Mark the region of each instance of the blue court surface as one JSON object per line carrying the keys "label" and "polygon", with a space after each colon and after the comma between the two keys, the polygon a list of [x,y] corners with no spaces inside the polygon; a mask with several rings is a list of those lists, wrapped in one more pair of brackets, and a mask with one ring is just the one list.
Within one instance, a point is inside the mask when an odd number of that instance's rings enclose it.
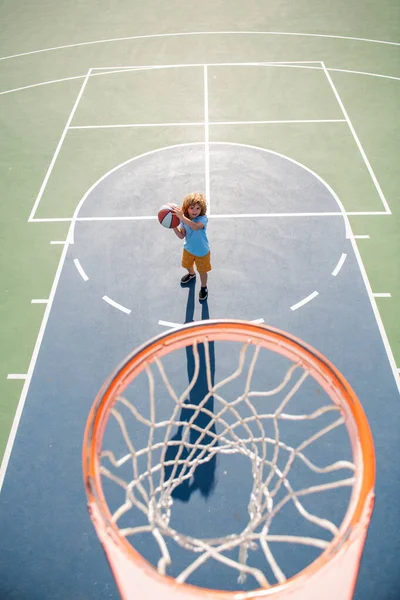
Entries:
{"label": "blue court surface", "polygon": [[[204,179],[205,148],[203,143],[176,145],[129,160],[102,177],[88,192],[75,212],[53,290],[49,317],[4,482],[1,508],[0,597],[7,600],[94,599],[118,599],[116,588],[87,512],[81,469],[82,436],[90,407],[104,380],[131,350],[170,327],[200,319],[232,318],[263,322],[294,334],[323,353],[348,379],[361,401],[372,428],[377,458],[376,504],[363,558],[355,596],[357,600],[395,599],[399,557],[399,510],[400,482],[397,472],[399,418],[398,390],[371,300],[354,239],[339,201],[330,188],[310,170],[280,154],[238,144],[209,143],[209,182]],[[188,535],[224,536],[245,526],[251,476],[246,460],[239,455],[222,454],[205,464],[194,480],[179,487],[174,500],[173,526]],[[181,243],[173,233],[161,227],[154,216],[165,201],[176,201],[189,191],[209,189],[209,232],[213,269],[209,277],[209,299],[204,305],[198,302],[199,283],[181,288]],[[251,576],[238,585],[236,572],[209,561],[190,578],[189,583],[229,590],[248,590],[258,586]],[[339,453],[341,458],[349,459],[349,446],[343,432],[316,445],[319,464],[328,464]],[[191,355],[180,354],[173,370],[177,387],[186,385],[193,367]],[[217,381],[236,365],[217,348],[213,348],[212,375]],[[156,544],[142,535],[136,541],[141,553],[153,563],[159,558]],[[305,560],[313,560],[313,551],[289,553],[289,573],[302,568]],[[348,491],[333,497],[330,519],[342,517]],[[185,551],[173,546],[172,575],[185,567]],[[158,394],[156,410],[161,420],[171,411],[170,401]],[[271,360],[269,370],[274,385],[280,379],[280,365]],[[254,566],[264,568],[260,552],[250,549]],[[138,406],[146,412],[147,395],[144,389],[137,397]],[[309,511],[325,505],[318,496],[309,500]],[[292,517],[288,511],[281,529],[289,533]],[[299,399],[306,411],[309,397],[305,392]],[[114,489],[107,483],[112,503],[116,499]],[[179,439],[179,429],[171,432]]]}

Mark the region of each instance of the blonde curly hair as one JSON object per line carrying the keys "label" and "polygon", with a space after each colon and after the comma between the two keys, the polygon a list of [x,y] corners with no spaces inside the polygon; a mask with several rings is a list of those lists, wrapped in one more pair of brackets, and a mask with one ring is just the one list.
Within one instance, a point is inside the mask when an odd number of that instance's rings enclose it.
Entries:
{"label": "blonde curly hair", "polygon": [[185,216],[189,218],[188,210],[191,205],[199,204],[201,208],[200,216],[204,216],[207,211],[207,205],[205,196],[198,192],[194,192],[189,194],[184,198],[182,206],[182,211]]}

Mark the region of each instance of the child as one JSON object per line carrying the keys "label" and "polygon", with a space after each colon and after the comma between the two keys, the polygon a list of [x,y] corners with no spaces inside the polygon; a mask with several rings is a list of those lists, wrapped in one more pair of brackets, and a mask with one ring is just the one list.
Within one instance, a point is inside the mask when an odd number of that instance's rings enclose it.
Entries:
{"label": "child", "polygon": [[182,259],[182,266],[187,269],[188,273],[181,278],[181,283],[186,284],[195,278],[194,263],[200,275],[201,287],[199,294],[199,300],[202,301],[206,300],[208,293],[207,285],[208,273],[211,269],[209,244],[206,232],[208,220],[206,213],[207,207],[205,197],[201,194],[196,192],[190,194],[185,197],[181,208],[177,207],[172,208],[173,212],[177,215],[181,222],[179,227],[174,228],[175,234],[181,239],[185,238]]}

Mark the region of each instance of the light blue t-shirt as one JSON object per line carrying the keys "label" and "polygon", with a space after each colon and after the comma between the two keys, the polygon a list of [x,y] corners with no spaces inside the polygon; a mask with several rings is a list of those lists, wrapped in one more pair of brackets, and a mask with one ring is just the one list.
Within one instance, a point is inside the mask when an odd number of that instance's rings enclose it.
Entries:
{"label": "light blue t-shirt", "polygon": [[204,224],[204,228],[197,230],[192,230],[189,226],[182,222],[181,223],[181,227],[183,227],[186,233],[184,240],[184,247],[186,251],[196,256],[201,257],[206,255],[210,251],[209,244],[206,233],[206,231],[208,220],[207,216],[199,216],[192,220],[195,223],[199,222]]}

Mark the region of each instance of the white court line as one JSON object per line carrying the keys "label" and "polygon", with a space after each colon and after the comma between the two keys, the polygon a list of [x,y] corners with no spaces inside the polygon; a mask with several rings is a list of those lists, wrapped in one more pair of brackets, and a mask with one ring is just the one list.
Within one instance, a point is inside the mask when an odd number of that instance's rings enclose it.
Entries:
{"label": "white court line", "polygon": [[[27,378],[27,374],[8,374],[7,377],[7,379],[12,380],[24,380]],[[0,490],[1,488],[1,476],[0,478]]]}
{"label": "white court line", "polygon": [[[258,61],[254,62],[228,62],[208,63],[186,63],[162,65],[115,66],[101,67],[93,67],[92,71],[99,70],[99,73],[92,72],[91,77],[129,72],[184,68],[197,68],[202,67],[206,64],[209,67],[223,67],[230,66],[239,67],[243,66],[252,67],[270,67],[294,69],[317,70],[324,71],[321,61],[276,61],[272,62]],[[399,81],[400,77],[378,73],[357,71],[355,70],[326,67],[329,72],[335,72],[376,77]]]}
{"label": "white court line", "polygon": [[[154,71],[158,70],[188,68],[193,69],[206,67],[224,67],[228,66],[243,67],[257,67],[268,68],[272,67],[277,68],[303,69],[308,70],[314,70],[323,71],[320,61],[299,61],[297,65],[293,62],[289,61],[286,63],[281,63],[277,62],[269,63],[264,62],[242,63],[226,63],[222,62],[218,63],[186,63],[180,64],[158,65],[123,67],[93,67],[92,70],[101,69],[101,72],[91,74],[92,77],[125,73],[134,73],[144,71]],[[309,63],[314,63],[312,67]]]}
{"label": "white court line", "polygon": [[85,281],[87,281],[89,278],[83,268],[79,260],[80,259],[74,259],[74,261],[73,261],[79,273],[84,280]]}
{"label": "white court line", "polygon": [[155,127],[178,127],[199,126],[204,127],[205,123],[200,121],[201,122],[179,122],[157,123],[147,123],[143,124],[137,123],[117,124],[105,125],[77,125],[68,127],[71,130],[100,129],[128,128]]}
{"label": "white court line", "polygon": [[309,302],[318,295],[319,295],[319,292],[315,291],[314,292],[296,304],[291,306],[290,308],[292,311],[296,310],[302,306]]}
{"label": "white court line", "polygon": [[[192,68],[203,67],[205,63],[186,63],[182,64],[156,65],[149,65],[110,67],[93,67],[93,71],[91,77],[116,73],[149,70],[164,69],[186,67]],[[297,61],[275,62],[259,62],[229,63],[224,62],[216,63],[206,63],[209,67],[232,66],[252,66],[269,67],[274,66],[288,68],[301,68],[311,70],[324,70],[320,61]],[[335,72],[369,76],[381,78],[385,78],[395,80],[400,80],[400,77],[370,72],[363,72],[354,70],[342,69],[327,67],[327,70]],[[96,74],[95,70],[102,70]],[[309,66],[310,63],[314,66]]]}
{"label": "white court line", "polygon": [[30,223],[47,222],[71,222],[73,219],[71,217],[65,218],[38,218],[34,217],[29,221]]}
{"label": "white court line", "polygon": [[[214,214],[209,217],[213,219],[236,218],[272,218],[279,217],[277,218],[286,217],[313,217],[336,216],[343,216],[343,213],[339,212],[327,212],[315,213],[309,212],[311,213],[258,213],[226,214]],[[83,222],[100,221],[109,221],[152,220],[156,220],[157,216],[139,216],[113,217],[78,217],[74,220]]]}
{"label": "white court line", "polygon": [[[68,81],[72,79],[84,79],[85,75],[78,76],[58,79],[59,80],[52,80],[41,82],[34,84],[11,89],[0,92],[0,95],[16,92],[28,89],[60,82]],[[362,72],[350,70],[343,69],[327,68],[328,72],[334,71],[334,72],[354,74],[376,77],[400,81],[400,77],[397,77],[369,72]],[[104,75],[108,74],[108,71],[103,73],[92,73],[91,77],[97,76]],[[302,67],[306,69],[311,69],[322,70],[322,67],[306,67]],[[215,66],[219,66],[223,63],[215,63]],[[118,72],[125,70],[123,68],[119,68]],[[142,70],[139,66],[136,70]],[[131,69],[132,71],[135,69]]]}
{"label": "white court line", "polygon": [[314,37],[318,38],[339,39],[398,46],[400,43],[384,40],[335,35],[311,33],[293,32],[261,31],[235,30],[237,31],[205,31],[165,33],[130,36],[97,40],[90,41],[45,48],[37,50],[0,57],[0,60],[6,60],[34,54],[78,47],[99,44],[147,39],[177,37],[204,35],[212,36],[217,35],[259,35],[264,36],[268,35],[273,36]]}
{"label": "white court line", "polygon": [[129,314],[131,313],[131,309],[129,309],[118,303],[107,296],[105,294],[102,299],[112,306],[123,312],[127,314]]}
{"label": "white court line", "polygon": [[386,211],[350,211],[345,213],[346,215],[351,216],[378,216],[376,215],[382,216],[387,215],[385,216],[391,215],[391,213]]}
{"label": "white court line", "polygon": [[354,235],[354,238],[357,239],[370,239],[370,236],[368,235]]}
{"label": "white court line", "polygon": [[63,245],[67,242],[65,241],[51,241],[50,244],[53,245]]}
{"label": "white court line", "polygon": [[[157,216],[153,215],[147,216],[132,216],[100,217],[78,217],[74,220],[84,222],[99,221],[116,221],[135,220],[139,221],[144,220],[157,220]],[[75,219],[71,218],[70,221]]]}
{"label": "white court line", "polygon": [[373,293],[373,296],[376,298],[391,298],[391,293]]}
{"label": "white court line", "polygon": [[335,268],[331,274],[336,277],[339,272],[341,269],[347,257],[347,254],[343,252]]}
{"label": "white court line", "polygon": [[77,79],[82,79],[86,76],[84,75],[80,76],[77,76],[59,79],[55,80],[51,80],[21,87],[3,91],[0,94],[1,95],[24,90],[31,88],[62,82]]}
{"label": "white court line", "polygon": [[208,211],[208,215],[211,216],[211,207],[210,184],[210,165],[209,158],[210,160],[209,149],[209,105],[208,82],[208,73],[207,64],[204,67],[204,116],[205,138],[205,191]]}
{"label": "white court line", "polygon": [[288,119],[284,120],[267,120],[245,121],[211,121],[208,125],[245,125],[268,124],[288,124],[295,123],[299,124],[316,123],[342,123],[347,121],[344,119]]}
{"label": "white court line", "polygon": [[32,299],[31,302],[31,304],[46,304],[48,303],[48,299]]}
{"label": "white court line", "polygon": [[[0,95],[16,92],[32,88],[67,81],[74,79],[84,79],[86,75],[77,76],[46,81],[7,90],[0,92]],[[400,81],[400,77],[393,76],[369,72],[363,72],[351,70],[331,68],[327,68],[328,72],[335,72],[353,74],[369,76]],[[322,66],[314,67],[303,66],[298,68],[322,70]],[[110,74],[106,71],[101,73],[92,73],[91,77]],[[212,65],[207,66],[216,66],[231,65],[231,63],[216,63]],[[143,67],[130,68],[129,70],[143,70]],[[116,72],[120,72],[126,70],[120,66]],[[233,63],[236,65],[246,65],[249,63]],[[268,63],[255,63],[265,66],[269,66]],[[203,66],[201,65],[186,65],[189,66]]]}
{"label": "white court line", "polygon": [[287,68],[296,69],[319,70],[323,70],[320,61],[297,61],[275,62],[267,62],[238,62],[200,63],[186,63],[174,64],[138,66],[93,67],[92,70],[101,70],[101,72],[92,72],[91,77],[106,75],[144,71],[150,71],[170,69],[189,68],[203,68],[204,66],[213,67],[224,67],[229,66],[244,67],[266,67]]}
{"label": "white court line", "polygon": [[240,121],[208,121],[208,103],[205,96],[205,122],[177,122],[155,123],[130,123],[122,124],[100,125],[77,125],[68,127],[70,130],[103,129],[126,128],[177,127],[197,127],[201,126],[206,127],[206,134],[205,139],[206,146],[208,146],[209,138],[209,126],[241,125],[272,124],[281,124],[302,123],[306,124],[325,123],[346,123],[346,119],[319,119],[297,120],[293,119],[283,120]]}
{"label": "white court line", "polygon": [[399,81],[400,77],[398,77],[386,75],[376,73],[368,72],[364,72],[352,70],[348,70],[332,68],[331,67],[327,69],[330,72],[339,72],[352,74],[361,75],[371,76],[381,78],[390,79]]}
{"label": "white court line", "polygon": [[85,88],[91,72],[90,68],[83,82],[79,92],[60,139],[48,169],[31,212],[29,217],[28,222],[32,221],[38,206],[43,194],[48,181],[51,174],[60,151],[68,130],[70,124],[73,118]]}
{"label": "white court line", "polygon": [[[179,328],[183,326],[185,324],[180,323],[176,323],[162,320],[158,320],[158,324],[166,327],[175,328]],[[265,322],[263,318],[261,318],[257,319],[251,320],[252,323],[260,324]]]}
{"label": "white court line", "polygon": [[306,217],[343,216],[343,212],[311,212],[307,213],[306,212],[302,213],[246,213],[224,214],[212,215],[212,218],[260,218],[291,217]]}
{"label": "white court line", "polygon": [[183,324],[181,323],[177,323],[161,320],[160,321],[159,319],[158,324],[166,327],[174,328],[178,328],[182,327]]}
{"label": "white court line", "polygon": [[[294,61],[288,60],[286,61],[262,61],[240,62],[222,62],[176,63],[164,64],[142,65],[113,65],[93,67],[91,76],[94,77],[100,74],[102,75],[123,73],[133,71],[157,70],[186,68],[203,68],[204,66],[213,67],[224,67],[228,66],[241,67],[271,67],[294,68],[305,68],[310,69],[323,70],[320,60],[300,61]],[[96,71],[102,71],[102,73],[96,73]]]}
{"label": "white court line", "polygon": [[328,71],[325,66],[324,62],[320,61],[323,66],[326,77],[340,107],[342,112],[346,119],[351,132],[358,148],[377,191],[387,213],[391,215],[391,211],[382,190],[369,161],[359,139],[350,119],[339,94]]}
{"label": "white court line", "polygon": [[[349,215],[354,216],[360,215],[363,216],[367,215],[376,216],[388,216],[387,212],[378,211],[376,212],[346,212],[294,213],[267,213],[217,214],[211,215],[211,218],[265,218],[308,217],[343,216]],[[80,221],[84,222],[107,221],[123,221],[146,220],[156,220],[157,216],[142,216],[96,217],[58,218],[35,218],[30,222],[65,222]]]}

